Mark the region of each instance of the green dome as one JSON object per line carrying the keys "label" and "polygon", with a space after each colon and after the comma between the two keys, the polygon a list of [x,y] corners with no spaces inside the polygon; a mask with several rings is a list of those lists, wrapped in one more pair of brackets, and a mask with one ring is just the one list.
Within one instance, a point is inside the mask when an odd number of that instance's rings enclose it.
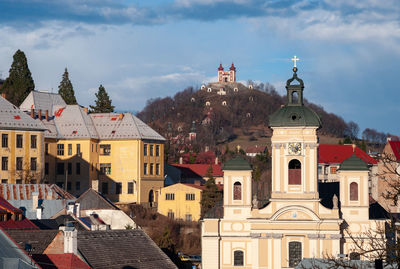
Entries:
{"label": "green dome", "polygon": [[358,157],[353,153],[352,156],[342,162],[340,166],[339,170],[343,170],[360,171],[365,171],[369,170],[367,165],[363,160]]}
{"label": "green dome", "polygon": [[269,127],[276,127],[289,126],[287,127],[296,126],[310,126],[321,127],[321,122],[319,116],[315,112],[309,108],[303,105],[299,106],[294,106],[286,105],[274,113],[269,117]]}
{"label": "green dome", "polygon": [[223,170],[252,170],[252,169],[248,161],[243,158],[242,156],[238,155],[232,159],[227,161],[224,165]]}

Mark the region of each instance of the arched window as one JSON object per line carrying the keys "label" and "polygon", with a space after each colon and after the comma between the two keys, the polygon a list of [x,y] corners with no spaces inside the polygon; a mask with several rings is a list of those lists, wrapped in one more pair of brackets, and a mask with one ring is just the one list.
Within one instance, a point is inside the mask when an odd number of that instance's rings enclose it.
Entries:
{"label": "arched window", "polygon": [[244,264],[244,255],[243,251],[239,250],[235,250],[237,251],[234,251],[234,266],[243,266]]}
{"label": "arched window", "polygon": [[352,182],[350,185],[350,201],[357,201],[358,199],[358,184],[356,182]]}
{"label": "arched window", "polygon": [[289,170],[289,185],[301,185],[301,164],[299,160],[295,159],[294,159],[290,161],[288,166]]}
{"label": "arched window", "polygon": [[233,194],[234,198],[232,199],[237,200],[241,200],[241,197],[242,187],[240,182],[235,182],[233,186]]}
{"label": "arched window", "polygon": [[298,103],[298,93],[299,92],[295,91],[293,92],[292,93],[292,103],[294,104]]}
{"label": "arched window", "polygon": [[349,256],[350,258],[350,260],[360,260],[360,254],[356,252],[351,252]]}
{"label": "arched window", "polygon": [[289,242],[289,267],[295,267],[299,264],[302,259],[302,247],[301,242],[293,241],[291,242]]}

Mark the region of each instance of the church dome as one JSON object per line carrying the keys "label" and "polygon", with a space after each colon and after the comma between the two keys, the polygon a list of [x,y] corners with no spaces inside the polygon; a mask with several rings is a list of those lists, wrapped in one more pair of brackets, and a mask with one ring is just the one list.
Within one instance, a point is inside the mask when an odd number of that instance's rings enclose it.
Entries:
{"label": "church dome", "polygon": [[342,162],[340,166],[339,170],[345,170],[358,171],[362,171],[369,170],[367,165],[363,160],[358,157],[353,153],[352,156]]}
{"label": "church dome", "polygon": [[224,164],[223,170],[252,170],[252,169],[248,161],[243,158],[242,156],[238,155],[237,156],[230,160],[229,160],[226,162]]}
{"label": "church dome", "polygon": [[[292,79],[287,80],[286,86],[287,92],[287,104],[274,113],[270,115],[269,120],[269,127],[275,127],[310,126],[321,127],[321,121],[318,115],[311,109],[305,106],[303,102],[303,95],[304,85],[303,80],[297,77],[297,70],[298,70],[295,66],[292,71],[294,71]],[[294,81],[296,81],[300,84],[290,84]]]}

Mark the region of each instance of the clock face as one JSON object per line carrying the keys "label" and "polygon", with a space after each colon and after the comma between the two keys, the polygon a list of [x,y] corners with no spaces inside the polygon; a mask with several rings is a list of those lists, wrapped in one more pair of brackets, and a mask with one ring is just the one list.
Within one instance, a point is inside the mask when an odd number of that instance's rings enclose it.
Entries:
{"label": "clock face", "polygon": [[299,155],[301,152],[301,143],[297,142],[292,142],[291,144],[290,142],[288,146],[289,154],[294,155]]}

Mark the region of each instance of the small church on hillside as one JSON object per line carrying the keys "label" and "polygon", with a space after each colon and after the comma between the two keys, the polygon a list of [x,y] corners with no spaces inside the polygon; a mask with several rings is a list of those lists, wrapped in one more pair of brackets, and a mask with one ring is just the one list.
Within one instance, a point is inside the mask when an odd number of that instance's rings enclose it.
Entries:
{"label": "small church on hillside", "polygon": [[225,72],[221,62],[218,68],[218,82],[223,83],[229,83],[236,82],[236,68],[233,62],[228,72],[228,70],[226,71]]}
{"label": "small church on hillside", "polygon": [[338,171],[339,179],[335,188],[329,188],[331,192],[327,199],[322,194],[317,181],[318,153],[318,142],[317,131],[321,126],[321,120],[315,112],[303,104],[304,83],[297,75],[298,70],[295,64],[292,77],[286,82],[287,96],[287,104],[270,116],[269,125],[273,132],[271,139],[272,153],[272,189],[270,201],[265,205],[259,205],[256,196],[252,196],[252,168],[244,158],[238,156],[226,162],[224,166],[223,216],[204,218],[202,222],[202,269],[253,268],[275,269],[282,268],[294,268],[305,258],[335,258],[344,254],[351,259],[360,259],[360,254],[349,234],[356,238],[362,237],[365,231],[374,231],[384,223],[383,219],[376,220],[370,209],[368,189],[368,168],[366,163],[354,154],[349,158],[342,162]]}

